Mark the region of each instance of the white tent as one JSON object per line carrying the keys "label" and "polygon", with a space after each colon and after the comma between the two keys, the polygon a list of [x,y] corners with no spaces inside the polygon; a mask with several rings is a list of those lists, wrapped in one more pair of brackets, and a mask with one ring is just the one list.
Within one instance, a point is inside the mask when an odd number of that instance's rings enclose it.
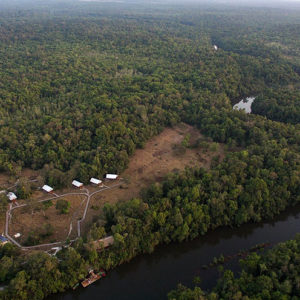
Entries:
{"label": "white tent", "polygon": [[106,179],[109,179],[113,180],[117,179],[118,175],[114,174],[106,174]]}
{"label": "white tent", "polygon": [[76,180],[73,180],[72,182],[72,186],[73,185],[78,188],[82,187],[83,185],[84,184]]}
{"label": "white tent", "polygon": [[95,178],[91,178],[90,181],[92,183],[98,185],[102,183],[102,181],[100,180]]}
{"label": "white tent", "polygon": [[17,198],[17,197],[13,192],[9,192],[7,195],[7,197],[8,197],[10,201],[16,200]]}
{"label": "white tent", "polygon": [[22,235],[20,233],[16,233],[14,236],[16,238],[18,238]]}
{"label": "white tent", "polygon": [[47,185],[44,185],[42,188],[43,190],[49,193],[53,191],[53,188]]}
{"label": "white tent", "polygon": [[218,49],[217,45],[212,46],[215,48],[213,49],[217,51]]}

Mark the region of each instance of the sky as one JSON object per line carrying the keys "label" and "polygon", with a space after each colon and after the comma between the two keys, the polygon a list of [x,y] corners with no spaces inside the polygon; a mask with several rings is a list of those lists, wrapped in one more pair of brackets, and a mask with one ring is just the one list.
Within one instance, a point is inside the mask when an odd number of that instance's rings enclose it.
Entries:
{"label": "sky", "polygon": [[300,0],[0,0],[0,6],[5,3],[11,6],[22,4],[43,4],[56,3],[61,2],[61,3],[65,2],[72,3],[88,1],[103,2],[112,2],[145,3],[153,4],[157,3],[178,4],[200,4],[202,3],[216,5],[218,4],[227,5],[225,4],[241,6],[266,7],[282,7],[291,8],[296,7],[300,9]]}

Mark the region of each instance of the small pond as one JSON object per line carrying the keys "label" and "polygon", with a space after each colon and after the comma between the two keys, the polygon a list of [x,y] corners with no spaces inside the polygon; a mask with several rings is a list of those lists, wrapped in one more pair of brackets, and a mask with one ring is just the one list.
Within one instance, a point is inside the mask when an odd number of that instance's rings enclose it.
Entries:
{"label": "small pond", "polygon": [[251,108],[252,104],[256,97],[248,97],[245,99],[243,99],[239,102],[233,106],[233,109],[241,110],[245,110],[246,113],[251,113]]}

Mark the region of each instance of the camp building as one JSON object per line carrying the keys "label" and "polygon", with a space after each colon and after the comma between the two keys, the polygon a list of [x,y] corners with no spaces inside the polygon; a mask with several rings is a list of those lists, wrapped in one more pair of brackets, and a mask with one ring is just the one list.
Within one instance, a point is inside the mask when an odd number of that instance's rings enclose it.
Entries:
{"label": "camp building", "polygon": [[45,185],[41,188],[48,193],[51,193],[53,190],[53,188],[47,185]]}
{"label": "camp building", "polygon": [[72,183],[72,185],[78,188],[82,188],[83,187],[83,183],[80,182],[76,180],[73,180]]}
{"label": "camp building", "polygon": [[99,185],[103,182],[100,180],[95,178],[91,178],[90,181],[92,183],[96,185]]}

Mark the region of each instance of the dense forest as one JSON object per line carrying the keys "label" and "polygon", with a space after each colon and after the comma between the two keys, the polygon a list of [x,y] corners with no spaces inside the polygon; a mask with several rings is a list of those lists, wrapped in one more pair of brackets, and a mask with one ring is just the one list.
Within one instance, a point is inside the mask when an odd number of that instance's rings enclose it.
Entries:
{"label": "dense forest", "polygon": [[[54,16],[47,10],[40,12],[27,10],[16,16],[10,11],[1,13],[0,50],[1,65],[0,106],[0,170],[16,174],[20,167],[44,169],[44,177],[49,184],[58,187],[69,183],[70,178],[76,177],[86,182],[90,176],[100,176],[107,172],[120,172],[126,168],[130,156],[137,147],[143,147],[146,140],[160,132],[166,126],[171,126],[186,117],[186,109],[193,110],[194,100],[199,98],[206,102],[205,109],[230,109],[230,101],[247,94],[262,91],[267,87],[294,86],[299,82],[299,67],[296,60],[292,62],[284,58],[286,54],[275,48],[270,48],[262,38],[253,35],[257,30],[265,32],[264,38],[272,38],[274,34],[272,18],[267,26],[262,19],[261,24],[254,26],[248,11],[238,11],[209,14],[194,13],[187,22],[187,14],[192,12],[189,8],[180,15],[178,10],[172,8],[168,14],[163,10],[152,15],[144,11],[122,12],[106,17],[105,12],[109,13],[113,8],[104,6],[104,11],[83,6],[82,10],[73,8],[64,16],[59,8]],[[229,38],[234,39],[236,25],[243,38],[234,40],[229,50]],[[219,51],[214,51],[212,43],[219,43]],[[285,30],[289,24],[283,23],[278,31]],[[240,14],[246,14],[245,20],[240,18]],[[290,17],[292,23],[294,13]],[[227,34],[222,36],[226,28]]]}
{"label": "dense forest", "polygon": [[265,90],[263,94],[256,98],[252,106],[252,113],[259,114],[265,116],[269,119],[277,121],[290,123],[295,124],[300,124],[300,94],[299,90],[294,91],[286,90],[275,91],[269,90]]}
{"label": "dense forest", "polygon": [[[197,127],[215,141],[225,143],[229,152],[223,160],[216,156],[209,171],[196,167],[177,174],[170,174],[163,182],[154,184],[143,192],[140,198],[114,205],[106,205],[86,237],[79,239],[70,247],[66,247],[54,257],[39,251],[25,255],[9,243],[0,249],[0,281],[9,285],[0,295],[4,299],[42,299],[48,295],[71,287],[86,275],[89,266],[102,267],[108,270],[143,253],[151,253],[158,244],[192,239],[220,226],[239,226],[246,222],[257,222],[265,218],[272,218],[288,207],[300,204],[300,137],[299,112],[300,54],[292,48],[299,44],[298,33],[300,12],[275,10],[257,9],[254,17],[253,9],[231,8],[201,10],[187,7],[151,9],[142,7],[114,10],[114,4],[78,4],[79,7],[59,8],[19,11],[4,11],[0,13],[0,100],[0,169],[13,174],[22,167],[41,169],[47,183],[59,187],[66,185],[75,176],[85,182],[92,176],[101,176],[106,172],[120,172],[125,169],[133,152],[165,127],[182,121]],[[232,110],[232,106],[239,98],[249,94],[258,96],[253,108],[257,115]],[[108,250],[96,251],[91,241],[112,233],[116,242]],[[237,278],[237,292],[240,283]]]}
{"label": "dense forest", "polygon": [[178,286],[177,290],[171,291],[168,295],[169,299],[193,300],[197,299],[201,300],[236,299],[299,299],[300,295],[300,279],[299,281],[300,266],[299,262],[300,258],[300,235],[297,235],[295,239],[280,244],[262,255],[254,253],[240,262],[242,270],[240,275],[236,278],[231,270],[226,270],[223,274],[217,285],[213,288],[211,292],[203,292],[199,286],[193,289],[189,289],[182,285]]}

